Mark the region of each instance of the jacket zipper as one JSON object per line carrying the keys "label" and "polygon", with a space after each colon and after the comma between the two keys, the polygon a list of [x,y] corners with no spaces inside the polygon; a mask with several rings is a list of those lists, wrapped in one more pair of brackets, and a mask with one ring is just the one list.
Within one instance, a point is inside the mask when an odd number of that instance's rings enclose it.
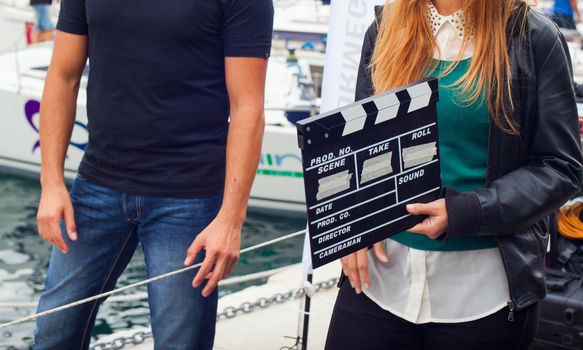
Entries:
{"label": "jacket zipper", "polygon": [[[508,275],[507,262],[503,252],[500,246],[498,239],[496,239],[496,243],[498,247],[503,263],[508,282],[508,286],[510,298],[507,302],[507,304],[509,311],[507,318],[509,322],[514,322],[514,317],[515,305],[513,300],[512,291],[512,287],[510,279]],[[488,145],[487,143],[488,151],[488,168],[486,182],[486,186],[490,185],[491,181],[493,169],[490,168],[491,164],[491,157],[492,133],[492,126],[490,121],[488,131]]]}
{"label": "jacket zipper", "polygon": [[514,320],[514,315],[515,307],[512,287],[508,272],[507,265],[507,261],[503,252],[500,245],[500,242],[496,238],[496,242],[501,256],[505,271],[506,277],[507,277],[509,293],[510,298],[507,302],[507,304],[509,311],[508,317],[508,321],[513,322]]}
{"label": "jacket zipper", "polygon": [[514,314],[515,308],[514,303],[510,298],[507,303],[509,311],[508,316],[508,321],[513,322],[514,320]]}

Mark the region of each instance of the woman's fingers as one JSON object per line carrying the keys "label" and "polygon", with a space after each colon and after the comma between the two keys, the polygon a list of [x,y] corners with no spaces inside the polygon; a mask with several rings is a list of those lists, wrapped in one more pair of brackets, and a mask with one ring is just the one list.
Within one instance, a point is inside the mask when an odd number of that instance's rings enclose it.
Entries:
{"label": "woman's fingers", "polygon": [[355,290],[357,294],[360,294],[364,286],[367,289],[370,285],[370,277],[368,267],[368,250],[366,248],[341,258],[341,262],[344,274],[346,275],[349,280],[351,285]]}
{"label": "woman's fingers", "polygon": [[406,206],[406,210],[412,215],[432,215],[436,214],[439,208],[437,203],[435,202],[431,202],[429,203],[421,203],[409,204]]}
{"label": "woman's fingers", "polygon": [[360,294],[361,290],[360,286],[364,286],[364,288],[370,288],[370,279],[368,265],[368,249],[362,249],[358,251],[357,250],[356,255],[358,276],[360,284],[359,288],[356,289],[357,294]]}
{"label": "woman's fingers", "polygon": [[427,218],[407,231],[415,233],[423,234],[427,235],[429,231],[431,228],[431,222],[429,218]]}
{"label": "woman's fingers", "polygon": [[386,251],[385,241],[380,241],[382,242],[375,243],[373,246],[373,250],[377,259],[384,263],[388,263],[389,261],[388,255]]}
{"label": "woman's fingers", "polygon": [[420,203],[410,204],[406,206],[407,211],[412,215],[427,215],[427,217],[420,223],[416,225],[408,231],[425,235],[433,239],[437,238],[447,231],[448,222],[448,218],[446,206],[444,199],[440,199],[426,204]]}
{"label": "woman's fingers", "polygon": [[352,288],[357,289],[355,290],[360,291],[360,280],[358,276],[357,266],[356,261],[356,252],[346,256],[341,259],[342,264],[344,273],[348,278]]}

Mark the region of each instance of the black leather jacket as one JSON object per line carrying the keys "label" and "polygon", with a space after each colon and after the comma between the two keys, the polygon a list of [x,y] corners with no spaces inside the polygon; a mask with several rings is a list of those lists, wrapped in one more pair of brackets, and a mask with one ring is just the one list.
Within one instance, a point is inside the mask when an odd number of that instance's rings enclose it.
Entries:
{"label": "black leather jacket", "polygon": [[[571,65],[565,40],[555,24],[535,10],[519,7],[515,15],[522,11],[528,11],[527,16],[525,36],[520,40],[518,27],[523,21],[511,21],[507,31],[509,40],[509,54],[511,59],[513,111],[512,117],[520,127],[520,135],[513,135],[503,132],[491,122],[489,129],[487,184],[485,188],[460,194],[448,188],[444,191],[448,216],[448,231],[442,238],[467,235],[483,235],[494,236],[500,249],[508,278],[511,300],[509,306],[521,310],[543,298],[546,293],[543,275],[544,258],[547,248],[549,236],[548,216],[557,209],[579,190],[581,183],[582,161],[577,111],[572,81]],[[356,89],[356,100],[371,96],[372,87],[368,67],[376,38],[380,9],[377,9],[377,20],[368,29],[364,41]]]}

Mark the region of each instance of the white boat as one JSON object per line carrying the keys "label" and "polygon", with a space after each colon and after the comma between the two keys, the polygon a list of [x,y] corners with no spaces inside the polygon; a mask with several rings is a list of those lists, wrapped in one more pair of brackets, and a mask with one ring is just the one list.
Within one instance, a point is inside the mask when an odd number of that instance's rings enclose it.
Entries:
{"label": "white boat", "polygon": [[[274,0],[275,17],[274,22],[274,40],[284,42],[284,46],[293,45],[299,48],[303,46],[323,52],[328,31],[328,20],[330,13],[330,6],[322,4],[321,0]],[[35,17],[28,0],[0,0],[0,39],[0,52],[26,46],[26,23],[34,23]],[[57,23],[60,4],[55,2],[51,8],[52,22]]]}
{"label": "white boat", "polygon": [[327,41],[328,27],[328,22],[330,14],[330,5],[324,5],[320,0],[274,0],[274,6],[275,13],[274,20],[274,39],[287,40],[310,42],[315,43]]}
{"label": "white boat", "polygon": [[[315,97],[308,64],[302,61],[289,63],[286,57],[277,56],[270,58],[266,92],[266,126],[260,164],[251,195],[250,206],[252,210],[273,211],[290,215],[304,215],[305,207],[300,153],[297,146],[296,131],[294,125],[285,118],[286,113],[291,117],[299,114],[306,116],[316,113],[319,101]],[[48,64],[51,56],[52,43],[44,43],[12,52],[0,54],[0,167],[5,172],[31,175],[37,177],[40,170],[40,156],[38,126],[40,101]],[[65,163],[65,177],[70,180],[74,178],[88,140],[85,89],[87,78],[84,73],[78,100],[76,121]]]}

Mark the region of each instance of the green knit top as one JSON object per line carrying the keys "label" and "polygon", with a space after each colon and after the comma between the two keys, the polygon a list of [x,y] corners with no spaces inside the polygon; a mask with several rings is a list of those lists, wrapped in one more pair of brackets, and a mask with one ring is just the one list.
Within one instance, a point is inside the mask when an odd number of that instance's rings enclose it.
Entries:
{"label": "green knit top", "polygon": [[[439,100],[437,104],[439,145],[442,185],[462,192],[485,187],[486,181],[489,117],[487,103],[483,97],[479,103],[469,104],[452,85],[466,73],[470,64],[470,58],[459,62],[454,70],[442,77],[453,62],[447,61],[437,61],[435,69],[428,75],[439,78]],[[451,238],[444,242],[431,239],[424,235],[407,232],[403,232],[391,238],[414,249],[437,251],[457,251],[483,249],[496,247],[496,243],[493,237],[477,236],[457,237]]]}

